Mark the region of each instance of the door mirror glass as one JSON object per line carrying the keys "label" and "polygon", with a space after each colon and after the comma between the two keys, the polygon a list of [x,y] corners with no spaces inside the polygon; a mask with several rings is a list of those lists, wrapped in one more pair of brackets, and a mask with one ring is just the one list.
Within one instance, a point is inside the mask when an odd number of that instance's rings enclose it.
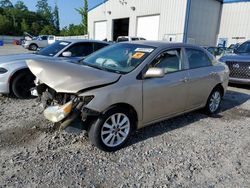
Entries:
{"label": "door mirror glass", "polygon": [[161,78],[165,76],[165,74],[164,69],[160,68],[149,68],[146,73],[145,72],[144,78]]}
{"label": "door mirror glass", "polygon": [[71,57],[72,55],[73,54],[69,51],[65,51],[67,52],[63,52],[62,55],[64,57]]}

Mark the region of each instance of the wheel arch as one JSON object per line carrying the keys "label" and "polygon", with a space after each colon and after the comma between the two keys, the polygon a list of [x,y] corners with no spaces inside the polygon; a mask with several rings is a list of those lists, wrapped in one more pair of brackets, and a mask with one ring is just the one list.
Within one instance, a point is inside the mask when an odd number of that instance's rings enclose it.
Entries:
{"label": "wheel arch", "polygon": [[31,73],[32,72],[28,69],[30,68],[25,67],[27,68],[22,68],[17,70],[13,73],[12,74],[9,79],[9,89],[10,93],[14,92],[12,90],[12,85],[13,81],[17,75],[18,75],[23,72],[27,71],[27,72]]}
{"label": "wheel arch", "polygon": [[117,103],[112,105],[102,112],[102,114],[103,114],[114,108],[120,107],[121,108],[127,109],[134,119],[133,119],[135,124],[134,127],[136,130],[138,127],[138,114],[134,107],[131,105],[127,103]]}
{"label": "wheel arch", "polygon": [[218,89],[222,92],[221,93],[223,97],[225,93],[225,90],[222,83],[220,83],[216,85],[211,92],[215,89],[219,88]]}

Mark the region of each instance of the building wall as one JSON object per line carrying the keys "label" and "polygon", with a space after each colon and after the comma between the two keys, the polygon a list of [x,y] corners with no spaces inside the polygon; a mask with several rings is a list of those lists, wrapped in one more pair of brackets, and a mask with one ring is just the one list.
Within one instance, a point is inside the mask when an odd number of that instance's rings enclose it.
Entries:
{"label": "building wall", "polygon": [[225,3],[223,4],[221,20],[221,24],[218,38],[218,42],[221,39],[227,41],[227,46],[239,42],[243,42],[250,39],[250,2],[240,2],[236,3]]}
{"label": "building wall", "polygon": [[220,22],[220,18],[222,5],[219,1],[213,0],[191,0],[190,13],[189,20],[187,38],[188,36],[188,43],[191,43],[206,46],[215,46],[217,42],[218,33],[219,33]]}
{"label": "building wall", "polygon": [[[88,16],[89,16],[88,27],[89,37],[94,40],[94,23],[98,21],[107,21],[107,39],[112,41],[112,20],[115,19],[130,17],[129,26],[129,36],[136,36],[137,26],[137,17],[151,15],[160,15],[159,34],[158,39],[161,40],[165,39],[171,36],[177,41],[181,42],[183,40],[184,30],[186,11],[187,0],[125,0],[126,4],[122,5],[119,0],[110,0],[105,3],[89,11]],[[136,7],[135,11],[132,10],[131,7]]]}

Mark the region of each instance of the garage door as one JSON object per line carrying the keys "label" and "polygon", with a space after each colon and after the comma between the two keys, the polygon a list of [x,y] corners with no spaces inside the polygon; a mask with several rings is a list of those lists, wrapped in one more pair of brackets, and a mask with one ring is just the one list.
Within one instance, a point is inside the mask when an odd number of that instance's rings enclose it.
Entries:
{"label": "garage door", "polygon": [[95,22],[94,26],[95,30],[94,38],[97,40],[103,40],[107,38],[107,21],[101,21],[99,22]]}
{"label": "garage door", "polygon": [[160,16],[158,15],[154,16],[150,16],[138,17],[137,20],[137,36],[140,37],[146,38],[148,40],[157,40],[159,39],[158,34],[159,36],[159,20]]}

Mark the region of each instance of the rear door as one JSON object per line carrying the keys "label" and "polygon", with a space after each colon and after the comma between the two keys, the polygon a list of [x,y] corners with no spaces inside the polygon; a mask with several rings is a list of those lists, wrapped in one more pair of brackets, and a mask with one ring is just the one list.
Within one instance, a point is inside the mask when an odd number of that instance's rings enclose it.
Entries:
{"label": "rear door", "polygon": [[186,110],[187,95],[188,87],[187,83],[188,77],[188,70],[185,70],[183,54],[183,50],[180,48],[173,49],[167,50],[157,56],[150,65],[150,67],[156,67],[161,68],[165,70],[165,76],[162,78],[151,78],[143,80],[143,113],[144,123],[150,123],[158,120],[162,118],[182,112]]}
{"label": "rear door", "polygon": [[188,72],[190,76],[189,75],[188,88],[188,103],[187,105],[189,109],[191,109],[200,107],[205,104],[210,93],[215,85],[215,81],[214,76],[215,76],[214,67],[211,60],[205,52],[197,48],[186,48],[186,57],[188,61]]}

